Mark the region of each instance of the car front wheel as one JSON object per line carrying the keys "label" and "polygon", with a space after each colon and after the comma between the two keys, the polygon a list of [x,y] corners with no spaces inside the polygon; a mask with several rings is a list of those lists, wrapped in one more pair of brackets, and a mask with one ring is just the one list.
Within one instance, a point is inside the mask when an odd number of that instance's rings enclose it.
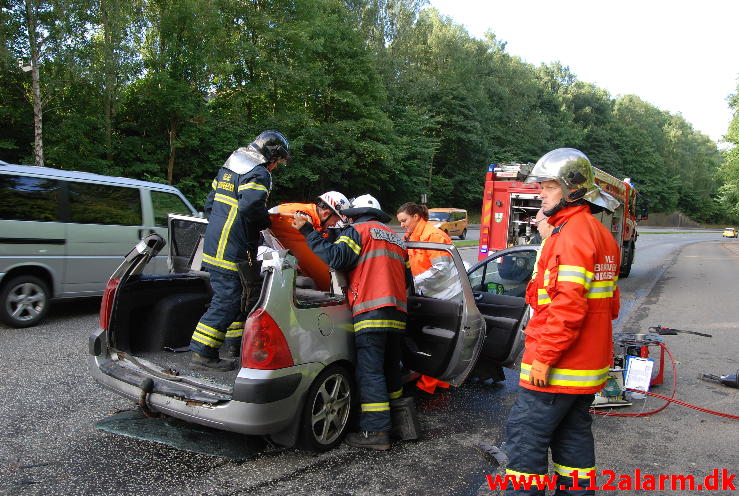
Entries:
{"label": "car front wheel", "polygon": [[327,451],[337,446],[342,440],[348,428],[352,404],[352,398],[354,390],[351,375],[345,367],[338,365],[329,367],[320,374],[310,387],[304,408],[301,426],[301,434],[300,447],[307,450],[320,452]]}
{"label": "car front wheel", "polygon": [[13,278],[3,285],[0,291],[0,320],[13,327],[20,328],[29,327],[38,323],[47,313],[49,306],[49,291],[45,282],[37,277],[29,275],[22,275]]}

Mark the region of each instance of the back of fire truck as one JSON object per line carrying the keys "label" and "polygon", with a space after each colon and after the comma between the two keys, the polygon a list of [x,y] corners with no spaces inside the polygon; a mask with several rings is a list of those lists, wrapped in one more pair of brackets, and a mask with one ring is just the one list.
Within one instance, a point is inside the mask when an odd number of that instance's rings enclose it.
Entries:
{"label": "back of fire truck", "polygon": [[[515,163],[503,165],[495,164],[489,165],[486,176],[483,199],[478,254],[479,261],[486,258],[493,252],[513,245],[530,244],[536,231],[533,222],[537,211],[541,208],[540,189],[538,183],[528,184],[524,182],[534,164]],[[603,211],[594,215],[610,230],[621,249],[621,262],[620,278],[629,276],[634,257],[637,235],[636,191],[628,178],[620,180],[594,167],[596,184],[604,191],[617,199],[621,203],[614,212]]]}

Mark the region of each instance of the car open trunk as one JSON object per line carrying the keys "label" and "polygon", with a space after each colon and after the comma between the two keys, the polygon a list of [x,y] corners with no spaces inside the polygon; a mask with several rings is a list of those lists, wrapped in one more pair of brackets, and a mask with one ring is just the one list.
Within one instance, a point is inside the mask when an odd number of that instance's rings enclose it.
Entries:
{"label": "car open trunk", "polygon": [[117,291],[109,336],[112,349],[131,358],[153,370],[158,370],[179,376],[190,376],[208,380],[220,390],[230,392],[237,374],[236,370],[228,372],[210,371],[205,373],[191,369],[189,365],[190,353],[186,352],[195,326],[206,309],[211,297],[211,291],[205,274],[167,274],[163,275],[138,275],[127,279]]}

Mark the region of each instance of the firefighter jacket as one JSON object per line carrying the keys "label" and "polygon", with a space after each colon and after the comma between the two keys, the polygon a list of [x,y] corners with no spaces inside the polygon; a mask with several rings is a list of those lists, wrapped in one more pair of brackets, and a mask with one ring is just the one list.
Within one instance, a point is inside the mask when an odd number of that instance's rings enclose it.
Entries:
{"label": "firefighter jacket", "polygon": [[[527,301],[535,311],[526,329],[525,349],[521,368],[520,385],[528,389],[551,393],[592,394],[601,390],[604,386],[612,360],[612,320],[617,318],[620,306],[619,293],[616,283],[620,264],[619,249],[611,233],[591,214],[587,205],[564,208],[549,219],[556,228],[541,249],[535,276],[530,282],[527,292]],[[541,388],[529,384],[529,371],[534,359],[551,366],[549,387]]]}
{"label": "firefighter jacket", "polygon": [[245,174],[238,174],[227,168],[221,168],[212,184],[212,189],[207,198],[204,210],[209,222],[206,231],[203,253],[203,263],[210,270],[226,272],[237,272],[237,264],[247,260],[247,253],[251,251],[253,257],[256,253],[260,231],[270,226],[266,203],[272,184],[270,172],[264,166],[256,166]]}
{"label": "firefighter jacket", "polygon": [[[461,293],[461,286],[458,273],[454,267],[453,259],[448,252],[436,250],[409,249],[408,254],[416,294],[435,298],[448,300]],[[408,241],[431,242],[435,243],[452,244],[451,237],[425,220],[421,219],[412,232],[407,236]]]}
{"label": "firefighter jacket", "polygon": [[405,274],[408,261],[408,257],[403,240],[390,228],[370,217],[363,217],[353,224],[340,230],[337,239],[332,243],[326,240],[307,223],[301,229],[311,249],[331,268],[347,273],[348,283],[348,300],[353,316],[366,312],[386,307],[393,307],[403,312],[407,312],[407,295]]}

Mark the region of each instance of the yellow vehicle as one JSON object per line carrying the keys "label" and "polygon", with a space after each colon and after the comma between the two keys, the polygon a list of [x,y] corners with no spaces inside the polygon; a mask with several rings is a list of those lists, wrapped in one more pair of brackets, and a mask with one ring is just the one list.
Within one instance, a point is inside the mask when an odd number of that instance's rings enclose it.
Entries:
{"label": "yellow vehicle", "polygon": [[429,221],[436,227],[444,231],[450,236],[457,236],[462,240],[466,238],[468,223],[467,211],[463,209],[449,208],[429,208]]}
{"label": "yellow vehicle", "polygon": [[730,227],[726,227],[728,228],[725,228],[722,235],[723,237],[736,238],[739,236],[739,232],[734,228]]}

